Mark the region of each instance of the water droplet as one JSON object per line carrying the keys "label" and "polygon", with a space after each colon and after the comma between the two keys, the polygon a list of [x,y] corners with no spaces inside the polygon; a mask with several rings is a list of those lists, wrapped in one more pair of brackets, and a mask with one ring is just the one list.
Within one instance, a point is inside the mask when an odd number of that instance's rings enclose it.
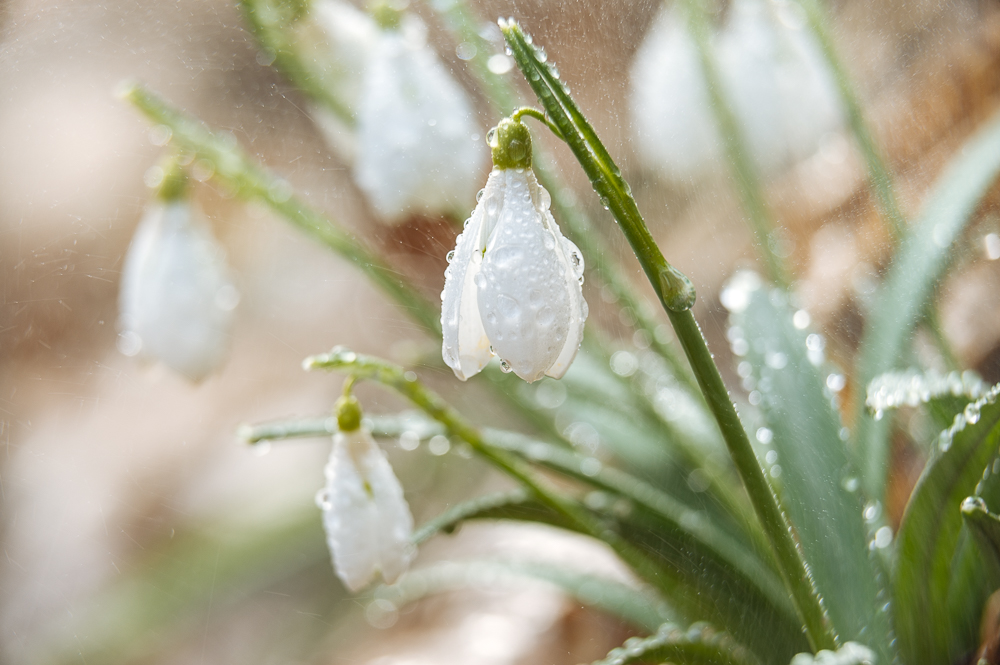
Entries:
{"label": "water droplet", "polygon": [[980,407],[975,403],[970,403],[964,408],[963,415],[968,424],[973,425],[979,421],[980,417]]}
{"label": "water droplet", "polygon": [[756,430],[755,436],[759,443],[765,445],[769,445],[773,440],[773,431],[769,428],[765,427],[761,427]]}
{"label": "water droplet", "polygon": [[844,490],[851,493],[855,492],[859,488],[860,482],[858,478],[852,476],[848,476],[843,479],[841,484]]}
{"label": "water droplet", "polygon": [[505,360],[501,359],[500,364],[501,370],[505,373],[511,373],[512,369],[511,365]]}
{"label": "water droplet", "polygon": [[485,193],[485,188],[483,188],[478,191],[476,195],[476,199],[477,203],[481,200]]}
{"label": "water droplet", "polygon": [[451,447],[449,439],[443,435],[435,435],[428,443],[428,449],[432,455],[439,456],[445,455],[450,451]]}
{"label": "water droplet", "polygon": [[418,449],[420,442],[420,437],[416,432],[409,430],[402,432],[399,438],[399,444],[400,448],[406,451],[412,451]]}
{"label": "water droplet", "polygon": [[322,510],[329,510],[332,506],[327,489],[323,488],[316,493],[314,500],[317,506]]}
{"label": "water droplet", "polygon": [[447,262],[450,263],[454,260],[455,254],[455,250],[452,250],[447,253],[446,258]]}

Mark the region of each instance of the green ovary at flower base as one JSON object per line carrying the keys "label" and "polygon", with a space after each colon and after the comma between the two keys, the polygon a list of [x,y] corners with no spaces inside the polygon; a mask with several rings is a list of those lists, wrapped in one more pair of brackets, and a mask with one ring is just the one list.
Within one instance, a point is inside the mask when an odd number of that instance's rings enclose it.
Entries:
{"label": "green ovary at flower base", "polygon": [[494,167],[475,209],[450,256],[442,299],[443,358],[462,381],[478,373],[496,353],[502,360],[502,367],[529,382],[548,376],[561,379],[579,350],[588,309],[582,293],[583,258],[576,246],[564,237],[549,211],[551,201],[548,192],[539,185],[531,168],[531,145],[529,131],[519,120],[507,118],[490,133],[489,142],[493,152]]}
{"label": "green ovary at flower base", "polygon": [[361,409],[356,398],[350,395],[350,381],[335,408],[338,425],[331,454],[325,469],[326,485],[317,495],[317,503],[323,512],[323,522],[336,573],[350,591],[356,592],[368,585],[379,572],[387,583],[393,582],[407,569],[416,551],[411,542],[413,520],[400,484],[386,458],[369,431],[361,422]]}

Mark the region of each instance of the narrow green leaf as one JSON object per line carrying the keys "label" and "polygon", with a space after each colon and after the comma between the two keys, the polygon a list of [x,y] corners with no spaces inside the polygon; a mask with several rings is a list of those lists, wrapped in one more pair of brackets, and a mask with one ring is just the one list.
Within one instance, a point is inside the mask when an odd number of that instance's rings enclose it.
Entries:
{"label": "narrow green leaf", "polygon": [[398,607],[414,602],[430,595],[472,587],[480,589],[486,580],[493,586],[521,584],[530,579],[539,580],[554,585],[571,597],[586,605],[618,617],[639,629],[652,630],[664,622],[673,618],[674,614],[663,601],[645,591],[605,577],[579,572],[566,567],[541,562],[519,561],[480,560],[475,561],[443,563],[408,572],[395,585],[380,587],[375,593],[377,598],[388,600]]}
{"label": "narrow green leaf", "polygon": [[[931,190],[920,216],[907,231],[877,297],[861,343],[856,370],[858,385],[866,386],[876,376],[897,368],[912,332],[932,298],[939,281],[949,266],[952,248],[970,220],[980,201],[1000,173],[1000,114],[965,143]],[[864,391],[857,391],[855,437],[859,469],[863,472],[862,483],[869,497],[879,500],[883,497],[887,471],[889,419],[877,421],[865,413],[863,407]]]}
{"label": "narrow green leaf", "polygon": [[477,519],[528,519],[532,516],[541,517],[540,512],[544,508],[532,500],[527,490],[520,488],[514,490],[499,492],[474,498],[452,507],[423,525],[414,534],[412,539],[415,544],[421,544],[436,534],[441,532],[451,534],[462,522]]}
{"label": "narrow green leaf", "polygon": [[990,512],[984,500],[977,496],[965,498],[961,505],[962,515],[966,525],[973,536],[983,559],[995,570],[1000,570],[1000,516]]}
{"label": "narrow green leaf", "polygon": [[911,496],[898,534],[893,591],[895,630],[904,660],[912,665],[928,665],[951,662],[975,644],[967,644],[968,632],[960,629],[959,620],[949,608],[954,563],[961,536],[962,514],[960,507],[964,498],[974,493],[989,462],[995,457],[1000,436],[1000,405],[995,404],[1000,387],[994,387],[986,396],[967,406],[963,414],[956,416],[954,425],[940,434],[937,445],[941,452],[926,468]]}
{"label": "narrow green leaf", "polygon": [[655,635],[645,638],[630,638],[622,647],[612,650],[605,659],[596,662],[592,665],[630,665],[634,663],[672,663],[678,665],[754,665],[758,662],[748,650],[741,646],[727,634],[716,630],[708,624],[702,623],[693,624],[686,629],[670,623],[660,626]]}
{"label": "narrow green leaf", "polygon": [[783,507],[787,511],[833,625],[843,640],[857,640],[882,650],[880,660],[890,661],[887,617],[879,611],[877,571],[869,556],[868,533],[863,517],[863,503],[857,492],[857,475],[849,463],[845,443],[840,434],[842,427],[828,382],[829,371],[822,360],[823,338],[795,325],[786,293],[778,288],[768,289],[754,273],[739,273],[725,289],[723,300],[732,310],[729,336],[737,354],[752,366],[751,380],[761,397],[760,406],[768,427],[756,436],[769,459],[770,474],[780,486]]}

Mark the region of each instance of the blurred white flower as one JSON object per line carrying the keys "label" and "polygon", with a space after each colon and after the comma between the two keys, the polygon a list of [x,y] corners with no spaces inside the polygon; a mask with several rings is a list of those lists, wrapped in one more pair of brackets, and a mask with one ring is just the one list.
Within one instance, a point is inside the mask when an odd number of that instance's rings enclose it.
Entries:
{"label": "blurred white flower", "polygon": [[401,487],[382,451],[364,426],[348,431],[338,431],[334,436],[334,446],[325,469],[326,485],[317,497],[317,502],[323,511],[323,521],[336,572],[349,590],[356,592],[367,586],[379,571],[387,583],[393,582],[407,569],[415,551],[411,541],[413,521]]}
{"label": "blurred white flower", "polygon": [[472,107],[463,90],[452,78],[425,41],[426,28],[416,16],[405,15],[400,28],[383,30],[369,66],[357,114],[357,152],[355,164],[356,181],[378,214],[388,221],[398,221],[413,213],[441,214],[461,209],[474,193],[485,156],[481,145]]}
{"label": "blurred white flower", "polygon": [[312,0],[307,16],[293,24],[292,42],[297,50],[298,57],[322,86],[339,100],[347,109],[352,111],[358,107],[368,65],[379,39],[379,29],[372,18],[349,3],[338,0]]}
{"label": "blurred white flower", "polygon": [[330,94],[328,101],[340,105],[339,115],[321,104],[314,104],[311,113],[330,145],[348,160],[353,160],[356,149],[356,139],[349,118],[355,116],[359,106],[369,63],[380,38],[380,31],[372,17],[347,3],[337,0],[312,0],[306,16],[294,23],[291,42],[296,50],[298,59],[307,69],[318,85]]}
{"label": "blurred white flower", "polygon": [[[753,160],[764,173],[774,173],[814,153],[825,136],[842,128],[844,113],[832,75],[810,31],[794,13],[795,6],[770,0],[733,0],[723,26],[710,37],[725,97],[739,122]],[[648,166],[675,180],[696,179],[719,167],[722,150],[695,43],[688,33],[682,12],[671,7],[660,14],[637,53],[631,72],[633,126],[639,155]]]}
{"label": "blurred white flower", "polygon": [[[562,235],[550,212],[550,195],[537,181],[530,167],[530,139],[520,123],[516,123],[522,130],[528,156],[514,167],[497,160],[494,146],[495,167],[475,209],[450,256],[442,298],[443,359],[462,381],[481,371],[495,353],[501,357],[504,371],[512,371],[529,383],[545,376],[562,378],[575,356],[581,343],[588,308],[582,294],[583,259],[577,247]],[[503,121],[497,133],[502,134],[511,121]]]}
{"label": "blurred white flower", "polygon": [[222,249],[188,200],[180,198],[169,201],[158,201],[149,207],[137,229],[124,261],[119,297],[120,325],[119,349],[127,355],[137,355],[158,360],[193,381],[201,381],[224,361],[229,344],[231,323],[239,295],[231,280]]}

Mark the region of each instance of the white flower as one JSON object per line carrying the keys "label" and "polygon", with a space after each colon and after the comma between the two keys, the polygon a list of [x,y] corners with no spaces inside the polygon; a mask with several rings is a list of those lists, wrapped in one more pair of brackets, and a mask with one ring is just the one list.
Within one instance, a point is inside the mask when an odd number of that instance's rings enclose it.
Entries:
{"label": "white flower", "polygon": [[414,213],[440,214],[459,210],[473,194],[485,159],[471,105],[461,87],[454,81],[425,41],[426,27],[414,16],[405,16],[401,29],[384,31],[374,52],[366,78],[358,111],[358,134],[355,179],[378,214],[388,221],[399,221]]}
{"label": "white flower", "polygon": [[293,24],[292,42],[295,46],[298,58],[309,70],[318,83],[336,97],[345,108],[352,112],[358,108],[368,63],[379,41],[379,29],[372,18],[348,3],[337,0],[312,0],[307,16]]}
{"label": "white flower", "polygon": [[[843,127],[843,111],[834,81],[809,29],[786,7],[780,7],[769,0],[733,0],[724,25],[710,37],[725,98],[742,129],[752,158],[765,173],[774,173],[814,153],[826,135]],[[688,35],[683,13],[673,8],[663,10],[641,45],[632,68],[632,92],[631,103],[638,153],[648,165],[674,180],[695,179],[718,167],[723,152],[694,40]]]}
{"label": "white flower", "polygon": [[401,487],[382,451],[364,426],[350,431],[339,431],[334,436],[334,446],[325,469],[326,485],[316,499],[323,511],[323,521],[336,572],[350,591],[356,592],[368,585],[379,571],[387,583],[394,582],[407,568],[416,550],[411,543],[413,521]]}
{"label": "white flower", "polygon": [[[551,197],[538,183],[530,166],[530,138],[526,166],[505,169],[493,154],[497,167],[492,171],[478,203],[450,256],[442,298],[443,359],[463,381],[479,372],[495,353],[502,359],[502,367],[531,383],[545,375],[561,379],[576,355],[581,342],[588,309],[582,294],[583,259],[577,247],[562,235],[549,210]],[[499,126],[502,134],[508,120]]]}
{"label": "white flower", "polygon": [[292,40],[298,60],[306,67],[318,86],[326,90],[340,107],[338,114],[315,100],[310,113],[332,148],[349,160],[353,160],[356,150],[356,138],[348,119],[356,115],[360,102],[368,67],[380,39],[379,28],[371,17],[348,3],[337,0],[315,0],[309,4],[308,15],[293,24]]}
{"label": "white flower", "polygon": [[119,349],[127,355],[140,355],[160,361],[193,381],[201,380],[222,363],[228,348],[233,311],[240,297],[230,278],[222,249],[187,200],[177,199],[168,202],[158,201],[149,208],[138,227],[124,261],[119,297],[120,325]]}

